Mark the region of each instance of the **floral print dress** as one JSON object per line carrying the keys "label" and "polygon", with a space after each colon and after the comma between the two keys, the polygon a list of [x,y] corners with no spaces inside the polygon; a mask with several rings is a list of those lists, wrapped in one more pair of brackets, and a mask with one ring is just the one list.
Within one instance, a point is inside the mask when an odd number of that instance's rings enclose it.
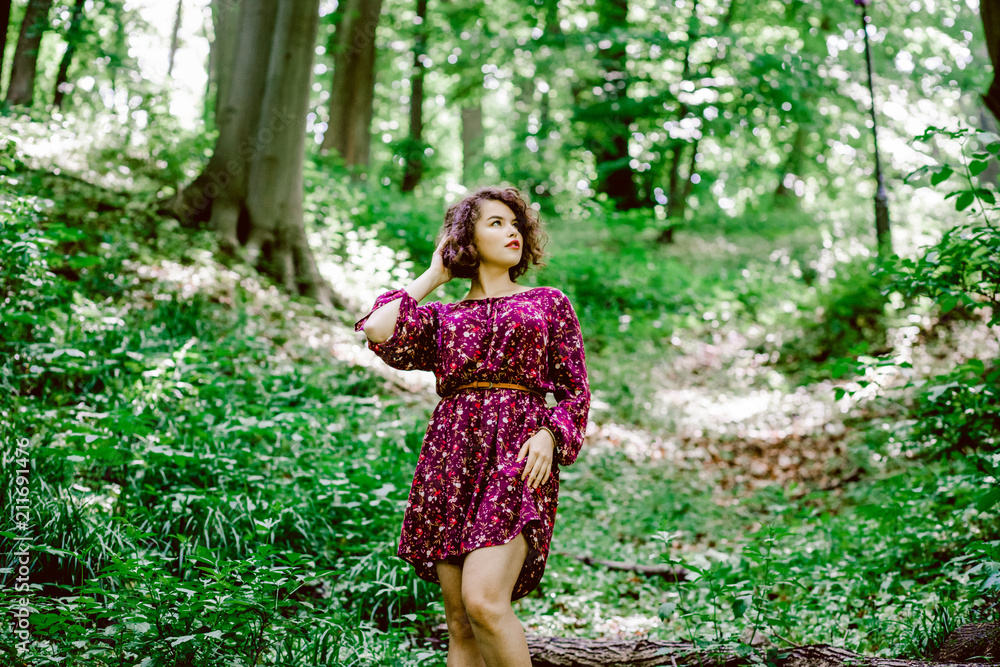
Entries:
{"label": "floral print dress", "polygon": [[[543,574],[555,521],[560,466],[574,463],[583,442],[591,399],[579,322],[569,299],[556,288],[538,287],[517,294],[451,303],[432,302],[422,306],[402,289],[380,295],[369,313],[354,326],[360,332],[372,311],[396,299],[402,299],[394,333],[385,342],[367,344],[385,363],[400,370],[426,370],[435,372],[437,393],[443,397],[433,412],[422,445],[404,517],[398,555],[414,565],[420,578],[439,584],[434,561],[458,562],[473,549],[505,544],[523,532],[529,549],[511,598],[517,600],[536,588]],[[552,476],[536,490],[519,478],[526,461],[515,461],[522,444],[542,427],[550,428],[556,439]],[[478,380],[518,384],[554,394],[557,404],[550,408],[541,396],[526,391],[500,388],[455,390],[459,386]]]}

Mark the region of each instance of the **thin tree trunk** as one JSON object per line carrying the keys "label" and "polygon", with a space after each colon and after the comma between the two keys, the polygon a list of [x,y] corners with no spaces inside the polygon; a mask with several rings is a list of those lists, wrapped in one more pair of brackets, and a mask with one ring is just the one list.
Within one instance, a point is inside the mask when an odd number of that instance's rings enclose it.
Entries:
{"label": "thin tree trunk", "polygon": [[682,180],[680,174],[680,163],[682,162],[687,144],[679,143],[675,145],[669,176],[669,191],[666,215],[668,220],[667,226],[662,229],[658,238],[658,242],[664,244],[672,243],[674,239],[674,232],[679,222],[683,221],[686,211],[687,202],[693,188],[694,182],[693,178],[697,171],[697,162],[699,139],[694,139],[688,152],[688,162],[686,175]]}
{"label": "thin tree trunk", "polygon": [[[539,55],[536,71],[547,72],[555,72],[561,59],[565,57],[565,36],[562,32],[558,17],[558,0],[544,0],[542,19],[544,23],[543,44],[548,47],[548,56]],[[552,135],[555,129],[555,125],[552,119],[551,106],[552,97],[555,93],[553,89],[559,84],[555,79],[545,81],[550,88],[542,93],[539,108],[539,130],[537,136],[542,164],[552,164],[560,156],[562,149],[562,142],[553,140]],[[543,191],[533,193],[536,201],[551,196],[550,188],[546,187]],[[544,50],[539,48],[540,54]]]}
{"label": "thin tree trunk", "polygon": [[183,0],[178,0],[174,23],[172,33],[170,49],[168,59],[167,77],[171,77],[176,53],[179,47],[179,33],[182,22]]}
{"label": "thin tree trunk", "polygon": [[980,5],[980,12],[984,30],[987,49],[994,73],[993,79],[987,91],[983,96],[984,102],[996,119],[1000,120],[1000,79],[997,75],[1000,70],[1000,0],[981,0]]}
{"label": "thin tree trunk", "polygon": [[[689,158],[688,177],[681,185],[680,168],[687,141],[676,140],[667,151],[672,155],[667,178],[668,202],[667,207],[667,221],[657,238],[657,242],[661,244],[673,243],[675,231],[686,209],[687,199],[691,192],[693,185],[692,177],[696,172],[697,140],[693,142]],[[698,0],[695,0],[690,14],[687,38],[683,58],[682,80],[689,80],[695,68],[691,60],[691,47],[698,38]],[[704,72],[703,76],[711,76],[715,66],[725,61],[729,51],[721,39],[715,57],[696,68],[700,72]],[[715,34],[721,35],[728,30],[733,20],[737,0],[731,0]],[[686,117],[689,111],[688,105],[682,102],[678,106],[676,118],[680,120]]]}
{"label": "thin tree trunk", "polygon": [[2,72],[3,66],[4,56],[11,9],[11,0],[0,0],[0,72]]}
{"label": "thin tree trunk", "polygon": [[415,36],[413,73],[411,79],[410,125],[409,147],[407,153],[405,170],[401,189],[404,193],[413,191],[421,179],[423,171],[422,138],[423,120],[422,122],[423,90],[425,68],[423,61],[426,50],[426,24],[427,0],[417,0],[417,16],[419,20]]}
{"label": "thin tree trunk", "polygon": [[323,139],[321,150],[337,150],[348,167],[361,167],[353,173],[358,179],[369,165],[371,129],[373,110],[376,56],[375,41],[382,5],[382,0],[350,0],[341,14],[335,33],[334,66],[328,127]]}
{"label": "thin tree trunk", "polygon": [[68,73],[75,51],[83,36],[82,25],[86,0],[76,0],[70,25],[66,35],[67,46],[62,58],[56,80],[53,99],[53,103],[56,108],[61,108],[66,90],[68,79]]}
{"label": "thin tree trunk", "polygon": [[28,106],[32,105],[39,49],[43,34],[49,27],[48,15],[52,5],[52,0],[29,0],[25,15],[20,28],[18,41],[12,64],[12,69],[5,102],[8,106],[21,105]]}
{"label": "thin tree trunk", "polygon": [[482,177],[483,155],[484,143],[481,99],[477,98],[473,103],[469,103],[461,108],[461,134],[463,150],[463,182],[468,188],[477,183]]}

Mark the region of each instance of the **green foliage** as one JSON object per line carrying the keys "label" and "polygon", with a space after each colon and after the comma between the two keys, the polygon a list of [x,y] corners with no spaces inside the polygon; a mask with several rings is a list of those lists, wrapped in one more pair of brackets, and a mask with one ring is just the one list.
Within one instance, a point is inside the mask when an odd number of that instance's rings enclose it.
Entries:
{"label": "green foliage", "polygon": [[[922,167],[908,178],[931,174],[931,184],[941,186],[953,174],[964,175],[964,189],[950,191],[948,196],[958,196],[957,210],[964,210],[975,201],[978,206],[970,211],[972,219],[945,232],[940,241],[927,248],[916,258],[899,258],[882,268],[882,275],[888,279],[886,290],[896,291],[911,299],[922,298],[931,301],[942,318],[959,311],[965,319],[975,319],[979,311],[984,312],[987,326],[1000,324],[1000,268],[1000,234],[990,218],[995,195],[977,178],[1000,151],[1000,139],[993,134],[963,129],[952,131],[931,128],[917,140],[927,142],[938,136],[961,141],[962,164],[954,167],[946,164]],[[1000,432],[1000,369],[993,360],[984,360],[973,357],[962,361],[946,372],[911,384],[917,391],[912,411],[912,447],[927,454],[995,452]],[[887,359],[872,359],[867,365],[900,363]],[[978,148],[969,159],[965,153],[970,145]],[[993,466],[984,463],[987,470]]]}
{"label": "green foliage", "polygon": [[[893,505],[911,499],[927,505],[935,494],[947,493],[949,502],[955,502],[955,515],[982,517],[994,515],[1000,505],[1000,487],[995,483],[1000,471],[997,444],[1000,433],[1000,412],[998,408],[1000,371],[993,360],[963,358],[945,372],[926,379],[916,377],[903,388],[914,396],[907,409],[908,425],[889,440],[889,456],[917,457],[931,469],[944,464],[957,471],[947,478],[927,479],[893,498]],[[949,191],[948,198],[956,198],[957,211],[969,210],[971,220],[946,231],[938,242],[922,250],[917,258],[897,258],[879,270],[887,292],[894,291],[909,299],[930,302],[940,318],[952,318],[957,311],[962,319],[982,322],[994,327],[1000,320],[997,309],[1000,275],[997,271],[1000,239],[990,214],[994,211],[995,192],[977,179],[1000,150],[1000,139],[991,134],[966,130],[948,131],[932,128],[918,139],[927,143],[938,136],[961,141],[961,165],[933,165],[919,169],[910,178],[929,174],[931,186],[942,186],[954,174],[963,175],[963,189]],[[964,596],[983,605],[958,605],[960,598],[942,599],[909,615],[909,620],[901,625],[895,650],[905,655],[926,657],[934,651],[951,629],[996,607],[996,527],[982,531],[969,524],[975,539],[948,539],[946,548],[951,557],[947,567],[959,567]],[[837,362],[837,375],[853,370],[859,374],[874,367],[895,366],[908,369],[910,365],[894,357],[871,355]],[[903,508],[888,510],[883,504],[877,512],[892,517],[901,510],[909,530],[915,518]],[[969,159],[965,153],[969,145],[980,147]]]}
{"label": "green foliage", "polygon": [[884,291],[881,279],[867,262],[856,261],[838,269],[836,278],[816,289],[815,303],[801,304],[797,310],[801,315],[800,323],[802,334],[784,343],[781,349],[781,367],[804,370],[811,364],[822,365],[830,359],[843,357],[860,346],[876,354],[885,351],[887,328],[891,320],[888,316],[890,302]]}
{"label": "green foliage", "polygon": [[[878,484],[849,489],[841,501],[815,494],[810,498],[816,507],[784,505],[766,528],[737,538],[743,548],[723,551],[704,565],[693,559],[670,560],[693,574],[677,588],[676,609],[664,609],[668,622],[680,625],[688,639],[733,646],[753,631],[761,631],[775,643],[834,642],[862,652],[927,658],[948,631],[985,606],[969,576],[976,571],[963,553],[979,546],[977,535],[996,536],[996,512],[969,509],[979,492],[977,476],[961,465],[953,470],[940,466],[922,473],[912,469],[903,471]],[[665,533],[662,537],[669,544],[683,535]],[[955,502],[953,510],[941,501]]]}
{"label": "green foliage", "polygon": [[[397,531],[427,414],[377,397],[379,385],[367,372],[304,346],[288,364],[288,303],[263,307],[251,281],[232,283],[233,308],[219,307],[220,292],[187,291],[191,274],[208,269],[189,248],[170,269],[186,280],[122,280],[122,271],[150,251],[140,226],[119,228],[113,250],[101,249],[107,232],[99,223],[84,231],[52,222],[54,210],[78,210],[86,189],[62,191],[58,205],[16,194],[36,182],[11,178],[12,192],[0,198],[0,294],[7,304],[0,311],[0,383],[0,435],[8,462],[17,439],[28,441],[32,521],[22,526],[7,512],[0,520],[5,609],[26,594],[33,606],[31,651],[20,657],[36,665],[209,665],[424,664],[436,661],[436,654],[411,650],[414,634],[400,628],[422,623],[436,596],[395,553]],[[12,539],[31,536],[30,589],[16,593],[10,584],[19,566]],[[156,242],[164,248],[182,248],[186,243],[163,224]],[[0,635],[0,647],[13,647],[17,642],[9,623]],[[10,507],[14,485],[7,468],[2,503]]]}

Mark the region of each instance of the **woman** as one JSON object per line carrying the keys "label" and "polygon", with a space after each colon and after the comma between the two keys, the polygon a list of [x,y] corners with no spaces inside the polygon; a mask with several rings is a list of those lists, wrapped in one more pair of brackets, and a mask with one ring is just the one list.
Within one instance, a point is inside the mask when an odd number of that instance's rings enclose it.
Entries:
{"label": "woman", "polygon": [[[567,297],[552,287],[527,288],[515,282],[532,264],[541,264],[544,235],[536,215],[515,188],[483,188],[448,209],[430,268],[405,289],[379,295],[371,312],[355,325],[367,335],[369,347],[393,368],[434,371],[441,400],[433,412],[420,453],[402,527],[398,555],[415,566],[418,576],[441,585],[449,634],[448,665],[530,666],[524,631],[510,604],[538,586],[544,569],[556,513],[559,467],[576,460],[587,424],[590,396],[579,322]],[[470,278],[467,298],[452,304],[433,302],[418,307],[419,301],[452,278]],[[550,409],[545,401],[545,393],[553,392],[558,403]]]}

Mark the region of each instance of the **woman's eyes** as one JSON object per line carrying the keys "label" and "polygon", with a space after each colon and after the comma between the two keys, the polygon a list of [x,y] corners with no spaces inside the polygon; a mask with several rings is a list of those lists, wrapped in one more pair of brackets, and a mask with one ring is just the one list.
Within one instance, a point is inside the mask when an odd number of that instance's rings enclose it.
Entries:
{"label": "woman's eyes", "polygon": [[[522,228],[522,224],[520,222],[516,222],[512,225],[519,230],[523,229]],[[502,222],[498,220],[495,220],[490,223],[492,225],[502,224]]]}

